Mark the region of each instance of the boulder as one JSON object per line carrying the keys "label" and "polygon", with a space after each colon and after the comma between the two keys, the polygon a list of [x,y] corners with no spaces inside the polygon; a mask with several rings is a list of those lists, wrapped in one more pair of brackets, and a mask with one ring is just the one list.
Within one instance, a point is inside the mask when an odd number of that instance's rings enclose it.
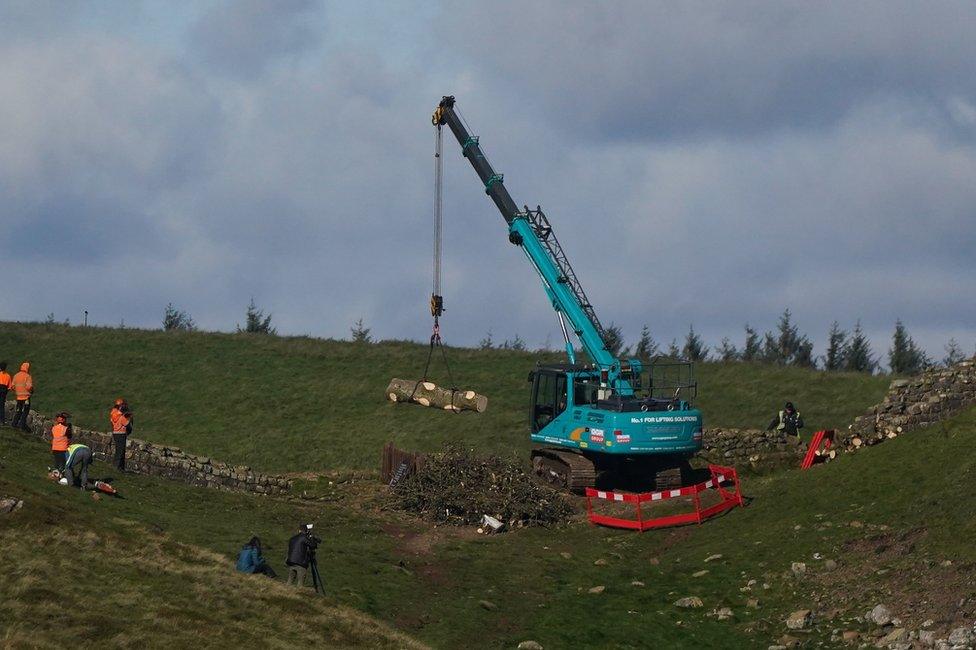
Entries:
{"label": "boulder", "polygon": [[812,610],[806,609],[801,610],[797,610],[791,613],[785,622],[788,629],[795,630],[799,630],[808,628],[812,624],[813,618]]}
{"label": "boulder", "polygon": [[882,604],[878,604],[869,612],[866,618],[871,622],[879,626],[883,626],[891,623],[892,615],[889,609]]}
{"label": "boulder", "polygon": [[700,597],[694,596],[688,596],[675,601],[674,606],[682,608],[699,608],[703,606],[703,602]]}

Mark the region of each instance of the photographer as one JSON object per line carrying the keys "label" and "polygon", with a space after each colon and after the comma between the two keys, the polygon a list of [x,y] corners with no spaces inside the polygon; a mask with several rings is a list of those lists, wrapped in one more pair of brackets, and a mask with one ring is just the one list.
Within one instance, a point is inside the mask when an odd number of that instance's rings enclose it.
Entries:
{"label": "photographer", "polygon": [[305,578],[311,564],[313,572],[313,586],[319,588],[318,584],[315,555],[316,548],[321,543],[321,539],[312,535],[312,524],[305,524],[300,527],[300,532],[292,537],[289,541],[286,563],[288,570],[287,585],[304,586]]}

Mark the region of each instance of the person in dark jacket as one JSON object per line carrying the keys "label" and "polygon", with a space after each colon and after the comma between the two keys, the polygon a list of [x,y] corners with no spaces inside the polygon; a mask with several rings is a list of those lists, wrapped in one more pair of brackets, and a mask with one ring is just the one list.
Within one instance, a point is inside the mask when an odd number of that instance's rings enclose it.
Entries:
{"label": "person in dark jacket", "polygon": [[288,568],[287,584],[299,587],[304,586],[305,578],[310,564],[314,559],[315,550],[321,540],[312,535],[312,524],[305,524],[300,527],[299,532],[290,539],[286,561]]}
{"label": "person in dark jacket", "polygon": [[252,574],[260,573],[272,578],[276,578],[276,573],[267,563],[263,557],[260,539],[255,536],[246,544],[242,548],[238,556],[236,567],[237,571]]}
{"label": "person in dark jacket", "polygon": [[769,431],[775,429],[780,431],[784,431],[787,435],[799,436],[799,429],[804,426],[802,418],[792,402],[785,402],[784,410],[780,411],[771,421],[767,429]]}

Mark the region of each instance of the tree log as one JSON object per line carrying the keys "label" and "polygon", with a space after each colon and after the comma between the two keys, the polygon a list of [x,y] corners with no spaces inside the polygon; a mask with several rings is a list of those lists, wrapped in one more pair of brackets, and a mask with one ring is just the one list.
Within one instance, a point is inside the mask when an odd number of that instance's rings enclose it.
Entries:
{"label": "tree log", "polygon": [[470,390],[460,390],[454,391],[438,386],[431,382],[408,380],[393,378],[387,388],[386,393],[388,400],[395,402],[406,402],[411,401],[426,407],[432,407],[457,412],[468,410],[480,413],[485,411],[487,407],[487,397]]}

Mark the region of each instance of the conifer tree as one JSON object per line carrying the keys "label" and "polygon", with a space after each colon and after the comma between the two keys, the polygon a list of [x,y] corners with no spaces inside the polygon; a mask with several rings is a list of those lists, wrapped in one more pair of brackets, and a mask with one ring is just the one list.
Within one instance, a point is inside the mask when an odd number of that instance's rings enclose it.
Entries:
{"label": "conifer tree", "polygon": [[694,332],[693,325],[689,329],[682,351],[684,357],[689,361],[698,362],[706,360],[709,353],[708,347],[704,345],[702,338]]}
{"label": "conifer tree", "polygon": [[716,352],[719,358],[723,362],[731,362],[739,359],[740,355],[735,345],[731,343],[730,339],[725,336],[722,340],[720,345]]}
{"label": "conifer tree", "polygon": [[924,352],[918,348],[902,322],[899,318],[896,322],[892,340],[892,346],[888,352],[889,367],[892,373],[913,375],[922,371],[928,364],[928,359]]}
{"label": "conifer tree", "polygon": [[621,327],[612,322],[605,330],[605,338],[604,342],[608,351],[615,357],[625,356],[629,350],[623,348],[624,341]]}
{"label": "conifer tree", "polygon": [[946,355],[943,359],[943,365],[949,367],[958,363],[964,360],[965,356],[961,348],[958,343],[954,338],[950,338],[949,342],[944,347]]}
{"label": "conifer tree", "polygon": [[877,367],[877,361],[872,352],[870,341],[864,333],[859,320],[856,325],[853,331],[846,351],[843,369],[850,371],[873,373]]}
{"label": "conifer tree", "polygon": [[651,337],[648,325],[644,324],[642,327],[640,337],[634,349],[634,355],[638,358],[646,361],[651,359],[659,353],[659,344]]}
{"label": "conifer tree", "polygon": [[676,339],[672,339],[672,342],[670,343],[667,355],[670,359],[677,360],[681,359],[681,351],[678,346]]}
{"label": "conifer tree", "polygon": [[276,335],[276,329],[271,326],[272,314],[265,315],[262,309],[257,308],[252,296],[246,312],[246,321],[244,329],[237,325],[237,333],[255,333],[272,335]]}
{"label": "conifer tree", "polygon": [[838,371],[843,368],[847,350],[847,332],[841,329],[837,321],[834,321],[828,335],[828,344],[826,354],[824,358],[824,369],[828,371]]}
{"label": "conifer tree", "polygon": [[744,346],[741,355],[742,361],[756,361],[760,359],[761,349],[760,341],[758,333],[746,323],[745,328],[746,336]]}

